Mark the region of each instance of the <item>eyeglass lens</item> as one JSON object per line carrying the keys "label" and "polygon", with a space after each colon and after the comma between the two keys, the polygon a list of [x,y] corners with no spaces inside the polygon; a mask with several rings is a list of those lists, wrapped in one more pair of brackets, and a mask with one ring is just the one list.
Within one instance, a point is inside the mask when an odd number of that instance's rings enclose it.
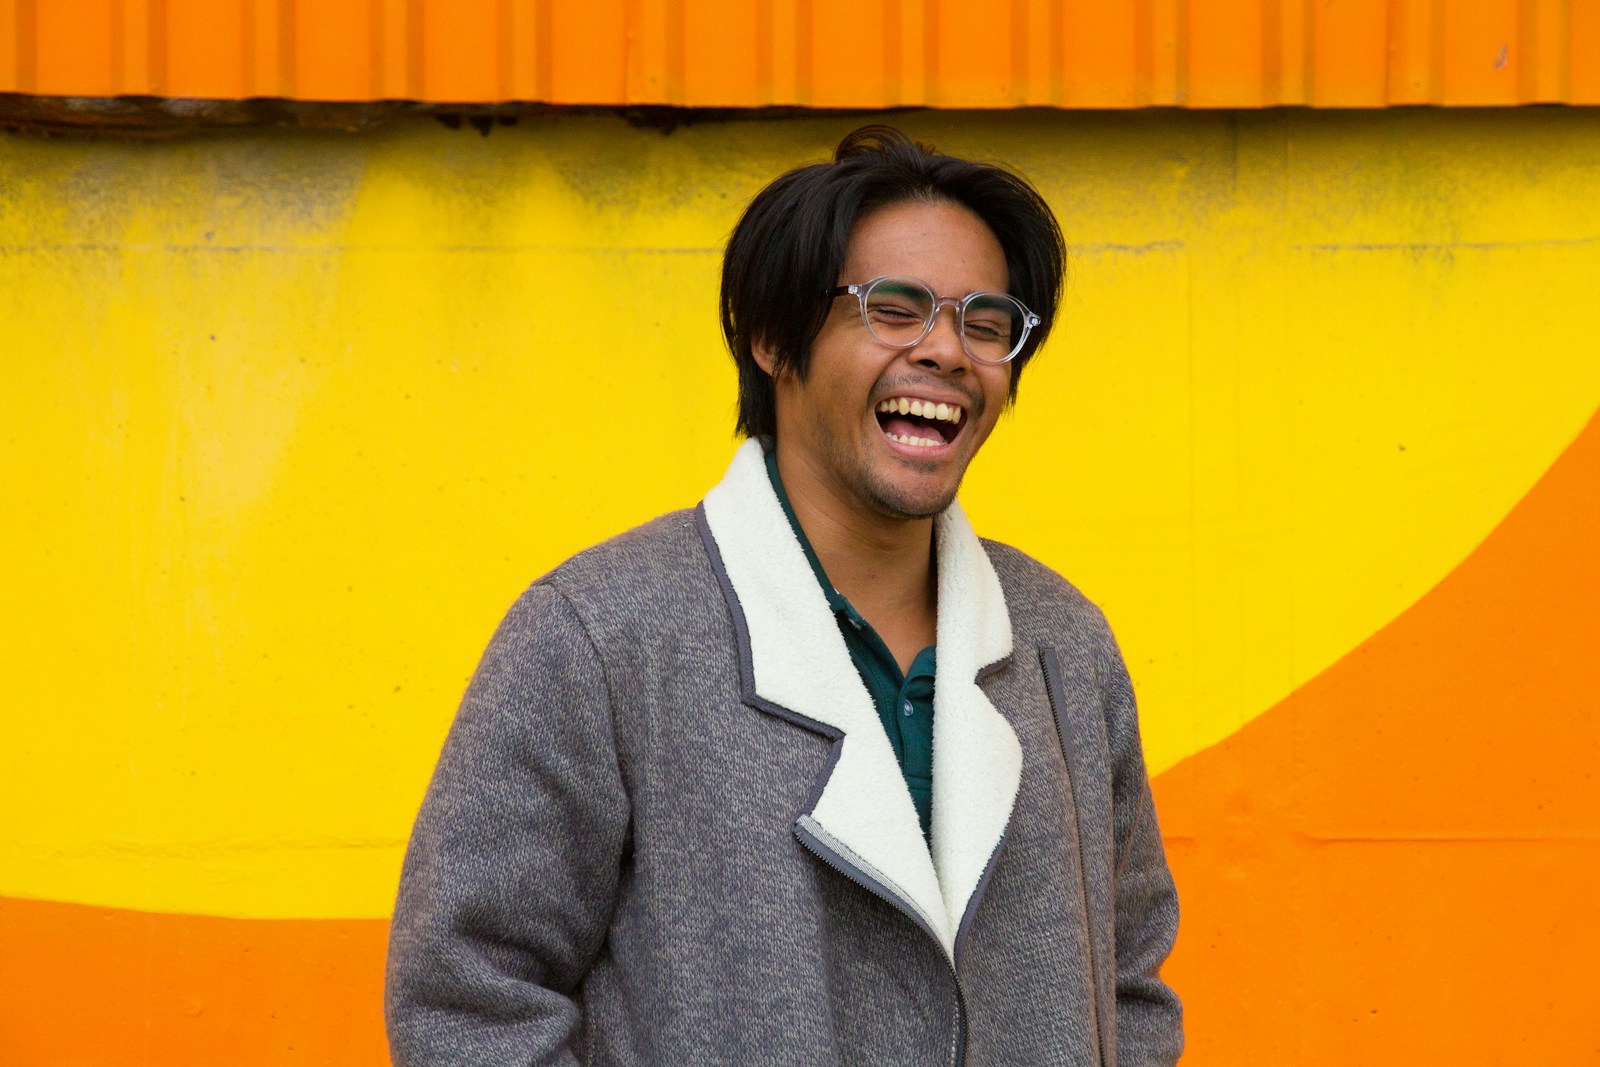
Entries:
{"label": "eyeglass lens", "polygon": [[[886,278],[875,282],[863,296],[868,328],[880,342],[893,347],[908,347],[918,342],[929,329],[937,307],[936,297],[923,284],[913,279]],[[960,334],[964,348],[972,358],[987,362],[1002,362],[1013,354],[1024,334],[1024,308],[1005,293],[976,293],[969,296],[959,314]]]}

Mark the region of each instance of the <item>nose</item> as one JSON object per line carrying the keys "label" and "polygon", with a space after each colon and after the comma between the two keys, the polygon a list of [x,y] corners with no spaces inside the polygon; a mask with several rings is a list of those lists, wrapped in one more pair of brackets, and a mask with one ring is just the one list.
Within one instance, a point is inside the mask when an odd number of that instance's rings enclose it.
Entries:
{"label": "nose", "polygon": [[933,324],[928,334],[910,352],[913,362],[928,369],[950,373],[963,373],[969,360],[960,335],[958,301],[947,299],[940,301],[934,310]]}

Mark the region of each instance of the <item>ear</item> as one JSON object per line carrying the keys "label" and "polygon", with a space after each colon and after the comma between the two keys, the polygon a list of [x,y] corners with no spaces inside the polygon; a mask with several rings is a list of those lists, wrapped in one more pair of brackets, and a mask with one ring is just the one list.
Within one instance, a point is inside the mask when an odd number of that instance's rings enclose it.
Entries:
{"label": "ear", "polygon": [[776,369],[778,362],[775,352],[761,339],[752,340],[752,355],[758,366],[770,377],[776,380],[777,376]]}

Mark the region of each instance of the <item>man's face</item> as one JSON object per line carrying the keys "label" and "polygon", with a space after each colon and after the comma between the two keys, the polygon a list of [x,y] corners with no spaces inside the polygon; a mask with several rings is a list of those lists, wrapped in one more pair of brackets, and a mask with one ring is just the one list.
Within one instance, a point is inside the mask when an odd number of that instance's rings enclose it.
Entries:
{"label": "man's face", "polygon": [[[836,297],[814,342],[806,381],[788,372],[775,378],[779,461],[790,495],[820,491],[847,508],[896,519],[928,518],[943,510],[954,498],[965,470],[993,428],[1007,396],[1011,367],[973,362],[961,346],[954,309],[942,308],[928,337],[910,349],[895,349],[879,343],[865,326],[856,296]],[[838,284],[863,283],[886,274],[922,279],[939,297],[960,297],[977,290],[1007,292],[1008,273],[1001,245],[983,221],[964,207],[947,202],[902,201],[879,209],[856,222]],[[924,417],[898,412],[901,400],[923,408]],[[771,373],[772,359],[758,348],[757,360]],[[938,405],[946,405],[946,418],[937,418]]]}

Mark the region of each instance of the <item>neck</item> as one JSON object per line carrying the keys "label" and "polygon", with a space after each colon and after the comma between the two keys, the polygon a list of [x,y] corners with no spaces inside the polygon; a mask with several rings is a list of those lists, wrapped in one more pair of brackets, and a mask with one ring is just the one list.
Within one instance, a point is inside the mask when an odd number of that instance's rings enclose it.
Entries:
{"label": "neck", "polygon": [[864,509],[858,501],[844,498],[802,464],[787,459],[784,450],[779,446],[777,460],[780,475],[796,517],[834,587],[880,632],[904,669],[918,650],[935,641],[936,589],[933,549],[933,519],[899,519]]}

